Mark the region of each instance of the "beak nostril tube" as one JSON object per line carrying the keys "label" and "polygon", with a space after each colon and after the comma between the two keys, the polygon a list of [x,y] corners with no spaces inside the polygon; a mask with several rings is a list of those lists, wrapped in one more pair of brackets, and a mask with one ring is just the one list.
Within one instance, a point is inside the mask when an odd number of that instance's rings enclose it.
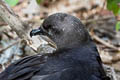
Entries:
{"label": "beak nostril tube", "polygon": [[40,35],[44,34],[43,30],[41,29],[33,29],[30,33],[30,37],[37,35],[39,35],[42,34]]}

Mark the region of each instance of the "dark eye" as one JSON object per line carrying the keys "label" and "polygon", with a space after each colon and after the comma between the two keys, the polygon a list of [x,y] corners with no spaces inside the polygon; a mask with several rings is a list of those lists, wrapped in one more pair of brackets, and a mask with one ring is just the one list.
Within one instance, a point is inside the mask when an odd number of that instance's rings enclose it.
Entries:
{"label": "dark eye", "polygon": [[53,27],[51,27],[52,32],[54,32],[54,34],[60,34],[60,31],[57,29]]}
{"label": "dark eye", "polygon": [[49,25],[47,25],[42,27],[46,30],[47,30],[51,28],[53,26]]}

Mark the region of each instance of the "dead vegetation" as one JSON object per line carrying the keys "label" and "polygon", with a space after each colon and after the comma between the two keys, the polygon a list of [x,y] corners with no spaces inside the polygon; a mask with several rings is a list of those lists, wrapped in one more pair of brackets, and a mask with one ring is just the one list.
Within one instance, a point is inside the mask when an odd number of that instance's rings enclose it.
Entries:
{"label": "dead vegetation", "polygon": [[[45,44],[50,44],[45,41],[44,41],[39,37],[33,37],[33,39],[32,40],[29,36],[29,32],[32,28],[39,27],[39,26],[44,19],[45,18],[49,15],[56,12],[65,12],[73,15],[76,16],[81,19],[84,24],[87,28],[94,41],[96,42],[102,60],[107,67],[105,65],[105,68],[110,76],[115,80],[120,80],[120,41],[117,37],[115,29],[115,24],[116,20],[113,14],[106,9],[106,5],[105,0],[83,0],[85,1],[79,0],[46,0],[39,5],[34,1],[36,0],[21,0],[17,6],[13,7],[12,6],[13,12],[9,7],[5,7],[6,5],[1,4],[1,1],[0,4],[0,51],[0,56],[1,72],[10,63],[25,56],[32,55],[42,52],[42,53],[46,51],[44,48],[48,47],[47,48],[47,52],[48,52],[52,49],[53,50],[55,49]],[[3,8],[3,14],[2,11],[1,11]],[[37,39],[37,43],[35,43],[36,41]]]}

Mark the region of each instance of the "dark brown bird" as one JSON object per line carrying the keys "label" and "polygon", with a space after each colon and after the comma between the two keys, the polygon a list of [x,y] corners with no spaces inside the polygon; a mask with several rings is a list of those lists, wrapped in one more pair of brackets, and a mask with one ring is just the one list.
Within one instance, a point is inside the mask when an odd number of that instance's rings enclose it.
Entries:
{"label": "dark brown bird", "polygon": [[16,62],[11,64],[7,69],[0,74],[0,80],[110,80],[106,75],[103,69],[101,59],[99,55],[95,45],[92,40],[84,26],[79,19],[75,17],[65,13],[57,13],[55,14],[54,14],[45,19],[43,23],[40,27],[39,29],[35,29],[30,32],[30,36],[40,35],[44,35],[49,37],[56,45],[57,46],[57,50],[51,54],[47,54],[40,56],[42,55],[37,55],[26,57]]}

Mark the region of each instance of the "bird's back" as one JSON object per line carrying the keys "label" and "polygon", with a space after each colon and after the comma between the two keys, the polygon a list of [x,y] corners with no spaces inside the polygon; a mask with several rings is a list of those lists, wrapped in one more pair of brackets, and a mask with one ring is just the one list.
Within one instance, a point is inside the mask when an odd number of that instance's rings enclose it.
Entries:
{"label": "bird's back", "polygon": [[96,59],[99,57],[97,51],[93,48],[84,47],[80,47],[80,48],[71,49],[69,50],[65,50],[57,51],[56,53],[50,54],[46,56],[46,55],[41,56],[39,55],[27,57],[20,60],[15,63],[11,64],[5,71],[0,74],[0,80],[104,80],[106,79],[102,79],[101,71],[100,70],[101,66],[101,62],[100,62]]}

